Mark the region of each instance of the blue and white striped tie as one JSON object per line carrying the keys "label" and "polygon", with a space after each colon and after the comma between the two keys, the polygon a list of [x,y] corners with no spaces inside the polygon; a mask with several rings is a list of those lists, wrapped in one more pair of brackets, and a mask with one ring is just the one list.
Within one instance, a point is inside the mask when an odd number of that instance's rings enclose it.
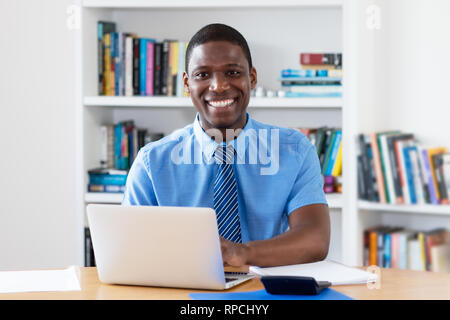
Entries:
{"label": "blue and white striped tie", "polygon": [[237,185],[232,164],[234,161],[234,149],[232,145],[224,146],[221,145],[215,150],[214,157],[218,166],[218,170],[216,178],[214,182],[214,208],[216,212],[219,235],[233,242],[241,243],[242,241],[238,208]]}

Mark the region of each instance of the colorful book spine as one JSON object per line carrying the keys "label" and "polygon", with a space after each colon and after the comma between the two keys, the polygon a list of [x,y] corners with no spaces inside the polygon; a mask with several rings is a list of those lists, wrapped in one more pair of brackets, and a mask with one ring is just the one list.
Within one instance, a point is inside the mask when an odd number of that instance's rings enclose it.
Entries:
{"label": "colorful book spine", "polygon": [[410,151],[414,149],[414,147],[410,146],[408,147],[403,148],[403,154],[405,173],[406,183],[408,187],[408,196],[406,200],[409,200],[405,203],[413,204],[417,204],[418,201],[417,201],[414,178],[414,169],[410,155]]}
{"label": "colorful book spine", "polygon": [[129,36],[127,36],[125,42],[125,96],[132,96],[133,94],[133,37]]}
{"label": "colorful book spine", "polygon": [[371,135],[370,133],[370,141],[372,149],[373,155],[373,161],[376,179],[376,181],[378,188],[377,187],[379,201],[382,203],[386,203],[386,197],[385,184],[382,170],[381,166],[381,162],[379,148],[376,133],[372,133]]}
{"label": "colorful book spine", "polygon": [[342,54],[340,53],[301,53],[300,56],[300,64],[305,65],[327,65],[342,66]]}
{"label": "colorful book spine", "polygon": [[139,84],[139,91],[141,96],[145,96],[146,94],[146,81],[147,59],[147,39],[143,38],[140,39],[139,48],[139,77],[140,75]]}
{"label": "colorful book spine", "polygon": [[330,158],[326,171],[325,175],[329,176],[332,175],[332,171],[336,161],[338,152],[340,148],[341,144],[342,135],[342,131],[340,130],[336,132],[335,140],[333,144],[333,148],[331,151]]}
{"label": "colorful book spine", "polygon": [[434,181],[433,180],[432,170],[427,149],[423,148],[421,151],[421,155],[423,160],[425,174],[429,192],[430,200],[432,204],[439,204],[439,201],[437,197],[437,194]]}
{"label": "colorful book spine", "polygon": [[154,86],[153,80],[154,74],[154,41],[148,41],[147,44],[147,51],[146,72],[146,95],[149,96],[153,96],[154,94],[153,88]]}
{"label": "colorful book spine", "polygon": [[89,184],[88,187],[88,192],[98,192],[117,193],[121,193],[125,192],[125,186],[123,185],[104,185],[98,184],[100,185],[94,184]]}
{"label": "colorful book spine", "polygon": [[90,174],[89,177],[89,183],[92,184],[96,184],[115,185],[125,185],[127,176],[125,175],[119,175],[99,174]]}

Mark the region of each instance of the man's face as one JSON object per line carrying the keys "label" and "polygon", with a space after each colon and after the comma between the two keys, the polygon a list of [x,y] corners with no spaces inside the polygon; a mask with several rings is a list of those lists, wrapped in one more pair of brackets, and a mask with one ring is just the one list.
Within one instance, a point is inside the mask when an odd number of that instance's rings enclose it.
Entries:
{"label": "man's face", "polygon": [[195,47],[192,51],[188,67],[189,74],[184,73],[183,77],[184,81],[185,89],[189,92],[194,105],[198,111],[201,123],[204,130],[213,129],[231,129],[244,128],[246,121],[246,109],[248,105],[250,97],[250,91],[255,88],[257,80],[257,76],[255,68],[249,71],[249,64],[241,47],[226,41],[212,41]]}

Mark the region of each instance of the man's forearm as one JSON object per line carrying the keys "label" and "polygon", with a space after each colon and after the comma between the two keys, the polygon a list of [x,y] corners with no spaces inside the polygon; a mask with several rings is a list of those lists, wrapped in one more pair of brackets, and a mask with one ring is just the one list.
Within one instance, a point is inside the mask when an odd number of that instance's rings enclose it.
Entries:
{"label": "man's forearm", "polygon": [[328,235],[325,235],[312,226],[299,226],[271,239],[265,240],[247,242],[243,244],[246,258],[246,264],[260,266],[264,267],[315,262],[325,259],[328,253],[328,248],[329,244]]}

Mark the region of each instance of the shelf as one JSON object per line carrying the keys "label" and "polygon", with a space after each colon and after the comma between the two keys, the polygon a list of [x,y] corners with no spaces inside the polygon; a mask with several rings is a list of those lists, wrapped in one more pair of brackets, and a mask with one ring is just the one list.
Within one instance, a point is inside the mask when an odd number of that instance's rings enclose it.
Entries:
{"label": "shelf", "polygon": [[[90,203],[112,203],[119,204],[122,202],[123,194],[121,193],[96,193],[92,192],[85,194],[85,202]],[[327,199],[329,208],[334,209],[338,209],[342,208],[342,194],[335,193],[331,194],[326,194]]]}
{"label": "shelf", "polygon": [[85,194],[85,202],[90,203],[105,203],[118,204],[122,203],[123,193],[99,193],[91,192]]}
{"label": "shelf", "polygon": [[[124,108],[128,107],[149,108],[193,108],[190,98],[170,97],[143,97],[103,96],[89,96],[84,98],[84,106],[109,107],[119,107]],[[296,109],[307,108],[318,108],[322,109],[331,108],[342,108],[343,102],[342,98],[260,98],[252,97],[250,100],[249,107],[256,108],[292,108]]]}
{"label": "shelf", "polygon": [[360,200],[358,203],[358,208],[363,210],[372,211],[392,212],[409,213],[427,214],[436,215],[450,215],[450,205],[433,205],[429,204],[419,205],[410,205],[388,204],[376,203],[365,201]]}
{"label": "shelf", "polygon": [[277,1],[269,0],[212,0],[208,1],[198,0],[83,0],[82,3],[83,7],[100,8],[229,8],[262,7],[312,7],[342,7],[343,0],[279,0]]}
{"label": "shelf", "polygon": [[343,206],[342,195],[341,193],[328,193],[330,194],[326,194],[327,201],[328,203],[328,207],[331,209],[342,209]]}

